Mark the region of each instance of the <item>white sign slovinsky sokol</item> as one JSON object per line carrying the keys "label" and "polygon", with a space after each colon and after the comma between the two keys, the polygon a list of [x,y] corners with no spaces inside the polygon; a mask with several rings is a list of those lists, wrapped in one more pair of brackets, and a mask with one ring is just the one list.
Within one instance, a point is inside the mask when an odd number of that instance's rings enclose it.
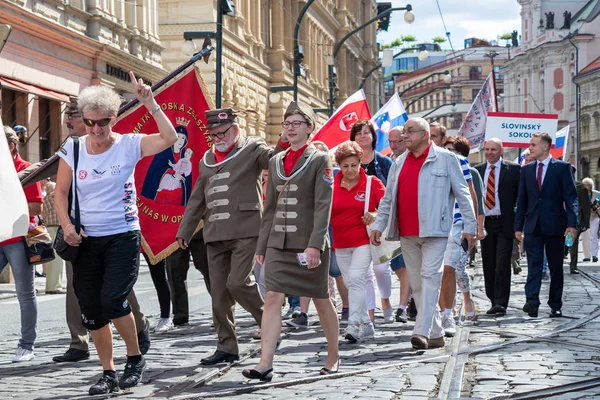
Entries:
{"label": "white sign slovinsky sokol", "polygon": [[485,139],[497,138],[501,140],[505,147],[514,147],[527,148],[533,134],[537,132],[545,132],[551,135],[554,147],[558,122],[558,114],[534,114],[518,113],[496,112],[489,112],[488,114]]}

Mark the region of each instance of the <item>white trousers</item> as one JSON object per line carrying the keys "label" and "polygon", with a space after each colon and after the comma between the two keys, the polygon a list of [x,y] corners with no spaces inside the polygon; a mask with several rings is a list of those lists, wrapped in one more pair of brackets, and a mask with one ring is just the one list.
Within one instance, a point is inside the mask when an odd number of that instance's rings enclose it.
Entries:
{"label": "white trousers", "polygon": [[441,317],[438,307],[443,271],[443,260],[448,238],[439,237],[420,238],[416,236],[400,237],[409,281],[413,291],[413,296],[418,312],[413,333],[430,338],[438,338],[443,336],[444,332],[441,323]]}
{"label": "white trousers", "polygon": [[390,264],[388,261],[387,263],[374,265],[369,269],[366,283],[367,299],[367,305],[369,310],[376,310],[376,299],[374,281],[375,277],[379,291],[380,297],[383,299],[389,299],[391,296],[392,284],[392,280]]}
{"label": "white trousers", "polygon": [[366,295],[366,284],[368,271],[370,270],[371,260],[370,245],[365,245],[354,248],[336,249],[336,255],[338,264],[348,290],[349,312],[348,325],[359,325],[363,323],[370,323],[370,319],[367,308]]}
{"label": "white trousers", "polygon": [[584,256],[584,258],[589,258],[590,260],[592,256],[590,246],[591,248],[591,239],[590,232],[591,231],[587,230],[585,232],[581,233],[580,241],[582,244]]}
{"label": "white trousers", "polygon": [[590,230],[589,228],[590,241],[591,253],[593,257],[597,257],[598,255],[598,231],[600,223],[600,217],[595,217],[597,218],[591,218],[590,221]]}

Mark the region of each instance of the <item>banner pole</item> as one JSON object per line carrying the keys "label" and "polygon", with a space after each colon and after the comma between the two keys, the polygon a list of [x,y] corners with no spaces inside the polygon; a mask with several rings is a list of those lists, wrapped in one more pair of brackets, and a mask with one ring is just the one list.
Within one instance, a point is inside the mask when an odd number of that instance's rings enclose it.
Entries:
{"label": "banner pole", "polygon": [[[207,60],[207,58],[214,48],[208,45],[192,56],[192,58],[168,74],[158,82],[151,87],[153,92],[159,89],[176,76],[203,57]],[[25,187],[32,183],[37,182],[36,178],[43,173],[49,168],[53,167],[59,160],[59,155],[54,154],[41,166],[21,181],[22,187]],[[134,98],[119,109],[117,116],[121,115],[139,103],[138,99]]]}

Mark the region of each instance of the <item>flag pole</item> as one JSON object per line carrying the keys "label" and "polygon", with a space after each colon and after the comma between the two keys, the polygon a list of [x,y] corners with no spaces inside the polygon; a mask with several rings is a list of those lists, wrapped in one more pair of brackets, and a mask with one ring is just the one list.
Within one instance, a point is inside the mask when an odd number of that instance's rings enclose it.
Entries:
{"label": "flag pole", "polygon": [[[168,74],[158,82],[154,84],[151,88],[153,92],[160,88],[180,73],[202,58],[208,63],[209,56],[214,49],[210,44],[210,38],[207,37],[204,43],[203,48],[192,56],[192,58]],[[57,163],[59,159],[59,155],[55,154],[36,170],[31,173],[21,181],[22,188],[38,181],[36,178]],[[134,107],[139,103],[138,99],[134,98],[119,109],[117,116],[121,115],[125,112]]]}

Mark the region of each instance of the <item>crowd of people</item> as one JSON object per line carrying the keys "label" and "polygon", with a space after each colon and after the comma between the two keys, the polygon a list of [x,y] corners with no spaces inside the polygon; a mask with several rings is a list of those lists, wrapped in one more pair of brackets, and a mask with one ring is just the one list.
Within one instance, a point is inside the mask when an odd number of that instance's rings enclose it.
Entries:
{"label": "crowd of people", "polygon": [[[200,161],[200,172],[175,239],[181,248],[156,265],[146,258],[160,303],[160,319],[153,330],[157,333],[190,323],[186,281],[191,259],[202,275],[212,302],[213,323],[218,337],[215,351],[200,361],[204,366],[240,360],[234,313],[236,302],[254,317],[262,350],[258,364],[242,371],[244,378],[271,381],[275,355],[281,342],[282,319],[295,328],[308,328],[310,302],[314,303],[327,344],[327,356],[319,374],[326,375],[340,371],[339,339],[341,323],[345,325],[341,336],[350,343],[366,341],[376,336],[376,309],[381,308],[383,323],[415,321],[410,341],[414,349],[440,348],[456,333],[457,314],[469,321],[477,318],[468,268],[476,242],[480,241],[486,295],[491,305],[486,315],[506,315],[510,297],[512,262],[524,250],[528,257],[524,313],[537,318],[546,262],[550,274],[549,297],[550,317],[562,317],[563,258],[571,237],[575,248],[581,235],[586,260],[598,261],[599,194],[590,178],[576,183],[573,166],[550,156],[551,136],[546,133],[533,134],[524,166],[503,159],[503,142],[489,138],[484,145],[485,164],[469,166],[470,143],[463,137],[447,137],[445,126],[414,117],[389,132],[390,157],[376,151],[378,134],[370,121],[355,122],[348,139],[331,152],[322,142],[310,142],[318,123],[311,106],[293,101],[285,112],[280,140],[274,148],[258,137],[243,137],[232,108],[206,111],[207,134],[214,144]],[[93,339],[103,372],[101,378],[89,390],[89,394],[106,394],[140,384],[146,365],[144,355],[150,348],[150,327],[137,302],[133,288],[139,274],[141,245],[134,176],[136,162],[172,146],[178,139],[176,131],[154,99],[151,89],[131,73],[135,94],[159,126],[157,134],[118,134],[112,131],[122,99],[111,89],[94,85],[83,90],[68,111],[67,125],[73,137],[60,148],[58,167],[46,168],[36,181],[56,174],[56,183],[47,185],[44,199],[38,182],[24,187],[33,226],[34,216],[42,214],[52,236],[61,228],[67,244],[78,249],[76,260],[67,263],[66,315],[71,337],[70,348],[54,362],[73,362],[90,358],[88,331]],[[37,317],[33,267],[26,259],[21,237],[0,243],[0,265],[12,264],[21,312],[22,332],[14,362],[33,360]],[[43,166],[44,162],[32,165],[20,159],[18,136],[5,126],[6,138],[21,180]],[[114,365],[111,323],[126,343],[127,363],[119,378]],[[372,255],[383,240],[398,242],[403,254],[384,263]],[[108,170],[119,164],[121,172],[102,179],[85,179],[83,171]],[[47,291],[60,291],[62,263],[57,259]],[[391,300],[392,272],[400,279],[400,298]],[[462,293],[462,310],[456,310],[456,288]],[[339,293],[341,300],[341,317],[334,306]],[[376,286],[382,303],[376,305]]]}

